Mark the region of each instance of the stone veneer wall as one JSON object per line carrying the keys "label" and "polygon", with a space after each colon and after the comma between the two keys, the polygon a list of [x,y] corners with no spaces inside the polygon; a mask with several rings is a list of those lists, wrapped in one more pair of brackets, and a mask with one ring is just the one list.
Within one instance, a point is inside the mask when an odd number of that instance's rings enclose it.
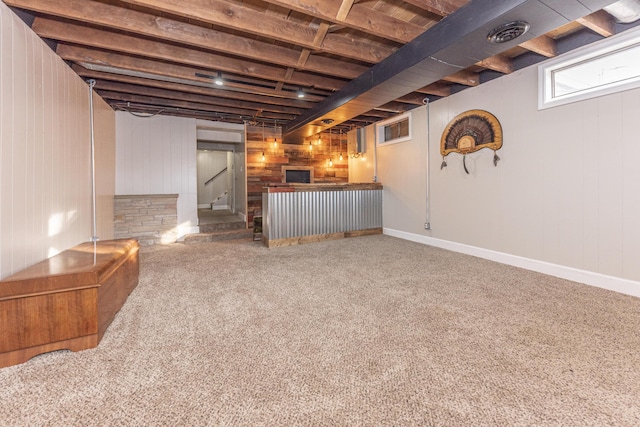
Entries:
{"label": "stone veneer wall", "polygon": [[177,239],[177,194],[164,194],[160,195],[115,195],[114,200],[114,238],[137,238],[141,246],[174,243]]}

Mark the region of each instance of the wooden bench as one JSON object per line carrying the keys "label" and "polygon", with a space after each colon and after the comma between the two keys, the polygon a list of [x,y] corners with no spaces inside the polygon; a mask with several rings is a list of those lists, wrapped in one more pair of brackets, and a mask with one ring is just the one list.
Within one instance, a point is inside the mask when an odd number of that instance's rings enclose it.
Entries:
{"label": "wooden bench", "polygon": [[0,368],[22,363],[39,354],[64,349],[75,351],[96,347],[115,316],[137,284],[139,271],[138,253],[139,247],[136,239],[115,240],[83,243],[25,269],[0,282]]}

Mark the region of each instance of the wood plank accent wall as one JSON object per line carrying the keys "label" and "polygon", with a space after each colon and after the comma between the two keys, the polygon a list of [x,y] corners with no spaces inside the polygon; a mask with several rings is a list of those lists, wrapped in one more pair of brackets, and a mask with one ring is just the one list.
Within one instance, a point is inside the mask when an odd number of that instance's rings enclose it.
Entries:
{"label": "wood plank accent wall", "polygon": [[[282,183],[283,178],[282,171],[282,166],[297,166],[314,167],[314,183],[348,183],[348,167],[347,138],[346,134],[324,132],[320,135],[322,143],[318,144],[318,135],[305,140],[303,144],[282,144],[282,128],[272,126],[247,126],[246,130],[247,152],[246,167],[247,175],[248,216],[247,221],[251,224],[256,213],[261,213],[262,207],[262,188],[269,183]],[[329,157],[333,158],[333,167],[329,166]],[[338,160],[342,149],[343,161]],[[312,150],[309,150],[309,142],[312,142]],[[262,158],[263,152],[265,157],[264,162]]]}

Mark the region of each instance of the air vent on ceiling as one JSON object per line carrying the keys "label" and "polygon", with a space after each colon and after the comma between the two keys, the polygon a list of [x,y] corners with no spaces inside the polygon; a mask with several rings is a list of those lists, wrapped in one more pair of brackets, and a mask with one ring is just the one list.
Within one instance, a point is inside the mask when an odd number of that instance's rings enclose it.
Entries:
{"label": "air vent on ceiling", "polygon": [[528,22],[522,21],[514,21],[499,26],[493,29],[487,36],[488,41],[494,44],[499,44],[508,42],[521,36],[527,32],[530,26]]}

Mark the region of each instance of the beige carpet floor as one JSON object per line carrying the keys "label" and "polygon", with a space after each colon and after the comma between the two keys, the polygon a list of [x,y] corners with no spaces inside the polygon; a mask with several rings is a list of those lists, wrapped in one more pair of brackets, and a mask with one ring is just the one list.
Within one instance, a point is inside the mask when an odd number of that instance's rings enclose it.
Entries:
{"label": "beige carpet floor", "polygon": [[178,244],[147,249],[141,255],[140,282],[96,349],[79,352],[59,351],[37,357],[24,364],[0,370],[0,426],[528,426],[640,426],[640,299],[385,236],[372,236],[269,250],[254,241],[212,243],[188,246]]}

